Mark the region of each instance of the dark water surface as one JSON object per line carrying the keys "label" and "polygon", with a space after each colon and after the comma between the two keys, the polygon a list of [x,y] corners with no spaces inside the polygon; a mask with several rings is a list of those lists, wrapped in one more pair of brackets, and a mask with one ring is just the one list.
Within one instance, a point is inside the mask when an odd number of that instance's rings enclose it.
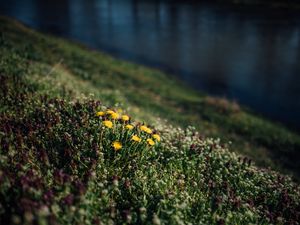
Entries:
{"label": "dark water surface", "polygon": [[91,47],[106,51],[117,57],[152,66],[162,69],[177,76],[197,89],[218,96],[225,96],[235,100],[261,114],[300,130],[300,13],[283,10],[270,10],[255,8],[230,7],[212,5],[187,1],[172,1],[154,0],[150,1],[126,0],[16,0],[5,1],[0,0],[0,13],[15,17],[31,27],[82,42]]}

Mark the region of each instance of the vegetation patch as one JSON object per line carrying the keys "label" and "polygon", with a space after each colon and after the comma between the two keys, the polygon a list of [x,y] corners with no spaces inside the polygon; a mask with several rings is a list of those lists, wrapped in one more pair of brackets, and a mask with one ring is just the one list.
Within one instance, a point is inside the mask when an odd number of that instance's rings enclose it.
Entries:
{"label": "vegetation patch", "polygon": [[[228,150],[248,145],[254,152],[263,149],[267,152],[273,151],[280,156],[281,167],[296,172],[299,141],[298,135],[251,114],[227,101],[209,98],[189,90],[160,72],[113,59],[100,53],[92,52],[71,43],[37,33],[11,20],[1,17],[0,94],[0,221],[4,224],[278,224],[297,224],[300,219],[300,188],[289,177],[269,169],[262,169],[253,165],[252,159]],[[235,137],[231,146],[226,143],[227,138]],[[205,137],[219,135],[223,139]]]}

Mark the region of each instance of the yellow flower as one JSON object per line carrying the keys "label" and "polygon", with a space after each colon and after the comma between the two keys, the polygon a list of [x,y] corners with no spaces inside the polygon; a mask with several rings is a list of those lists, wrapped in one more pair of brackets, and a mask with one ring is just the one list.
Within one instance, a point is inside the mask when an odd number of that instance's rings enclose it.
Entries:
{"label": "yellow flower", "polygon": [[161,139],[159,135],[158,134],[154,134],[152,137],[158,141],[162,140]]}
{"label": "yellow flower", "polygon": [[112,110],[108,110],[107,109],[106,114],[112,115],[110,114],[116,113]]}
{"label": "yellow flower", "polygon": [[145,131],[149,128],[143,125],[141,127],[140,125],[140,129],[143,131]]}
{"label": "yellow flower", "polygon": [[145,132],[149,134],[153,133],[152,132],[152,130],[146,126],[144,125],[140,126],[140,129]]}
{"label": "yellow flower", "polygon": [[137,142],[141,142],[141,137],[140,139],[137,135],[133,135],[131,139],[132,140]]}
{"label": "yellow flower", "polygon": [[152,139],[148,138],[147,141],[147,143],[151,146],[153,146],[155,143]]}
{"label": "yellow flower", "polygon": [[102,111],[100,111],[95,114],[98,116],[104,116],[106,114]]}
{"label": "yellow flower", "polygon": [[124,121],[128,121],[129,120],[129,116],[128,115],[124,115],[120,118]]}
{"label": "yellow flower", "polygon": [[125,126],[126,129],[131,130],[135,127],[134,126],[129,124]]}
{"label": "yellow flower", "polygon": [[121,149],[122,148],[122,144],[118,141],[114,141],[112,144],[112,145],[114,149],[115,151],[116,149],[116,151]]}
{"label": "yellow flower", "polygon": [[114,112],[114,113],[111,114],[111,118],[114,119],[114,120],[119,118],[119,114]]}
{"label": "yellow flower", "polygon": [[104,121],[103,122],[104,126],[109,127],[107,128],[112,128],[113,124],[111,121],[107,120],[106,120]]}

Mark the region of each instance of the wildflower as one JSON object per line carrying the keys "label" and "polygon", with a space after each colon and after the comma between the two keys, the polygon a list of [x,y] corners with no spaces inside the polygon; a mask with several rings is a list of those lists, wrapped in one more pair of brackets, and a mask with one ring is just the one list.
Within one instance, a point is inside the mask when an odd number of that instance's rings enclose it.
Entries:
{"label": "wildflower", "polygon": [[153,133],[152,132],[152,130],[146,126],[144,125],[140,126],[140,129],[145,132],[149,134]]}
{"label": "wildflower", "polygon": [[112,110],[108,110],[107,109],[106,114],[110,115],[114,113],[116,113]]}
{"label": "wildflower", "polygon": [[96,115],[100,117],[100,116],[104,116],[105,114],[105,112],[101,111],[97,112]]}
{"label": "wildflower", "polygon": [[116,149],[116,151],[121,149],[122,148],[122,144],[118,141],[114,141],[112,144],[112,145],[114,149],[115,151]]}
{"label": "wildflower", "polygon": [[106,120],[104,121],[103,122],[104,126],[109,127],[107,128],[112,128],[113,125],[111,121],[107,120]]}
{"label": "wildflower", "polygon": [[114,119],[114,120],[119,118],[119,114],[114,112],[114,113],[111,114],[111,118]]}
{"label": "wildflower", "polygon": [[133,135],[131,139],[132,140],[136,142],[141,142],[141,138],[136,135]]}
{"label": "wildflower", "polygon": [[125,126],[126,129],[131,130],[135,127],[134,126],[130,124],[129,124]]}
{"label": "wildflower", "polygon": [[158,134],[154,134],[152,137],[158,141],[162,140],[161,139],[159,135]]}
{"label": "wildflower", "polygon": [[145,131],[149,134],[153,133],[151,132],[153,131],[149,128]]}
{"label": "wildflower", "polygon": [[128,121],[129,120],[129,116],[128,115],[124,115],[120,118],[124,121]]}
{"label": "wildflower", "polygon": [[147,143],[151,146],[153,146],[155,143],[152,139],[148,138],[147,141]]}

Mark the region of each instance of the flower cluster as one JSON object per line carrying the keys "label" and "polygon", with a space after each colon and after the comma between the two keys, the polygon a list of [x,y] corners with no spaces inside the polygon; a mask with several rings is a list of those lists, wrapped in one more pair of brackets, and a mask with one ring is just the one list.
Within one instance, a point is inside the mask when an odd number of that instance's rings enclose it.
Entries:
{"label": "flower cluster", "polygon": [[143,124],[138,123],[134,123],[129,116],[125,114],[121,115],[116,111],[111,109],[108,109],[104,111],[99,111],[96,113],[96,117],[99,117],[100,125],[104,128],[99,132],[101,132],[100,139],[101,137],[100,144],[105,148],[110,144],[115,151],[118,151],[122,149],[127,149],[125,151],[134,152],[138,151],[142,152],[147,147],[145,146],[152,147],[158,145],[161,140],[160,135],[147,126]]}

